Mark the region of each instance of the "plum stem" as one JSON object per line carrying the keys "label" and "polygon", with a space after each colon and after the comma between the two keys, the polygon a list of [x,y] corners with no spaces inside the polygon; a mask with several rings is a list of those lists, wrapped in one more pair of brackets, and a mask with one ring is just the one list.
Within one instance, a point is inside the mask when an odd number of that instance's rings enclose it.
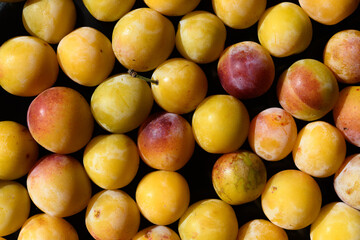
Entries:
{"label": "plum stem", "polygon": [[154,80],[140,75],[132,69],[129,69],[128,72],[130,75],[130,76],[141,79],[147,82],[153,83],[157,85],[159,84],[159,81],[158,80]]}

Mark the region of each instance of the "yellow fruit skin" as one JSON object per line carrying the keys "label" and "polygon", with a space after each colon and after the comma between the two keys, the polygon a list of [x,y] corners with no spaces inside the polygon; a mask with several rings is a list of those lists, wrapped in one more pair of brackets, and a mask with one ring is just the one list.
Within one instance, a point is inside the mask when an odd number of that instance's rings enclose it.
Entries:
{"label": "yellow fruit skin", "polygon": [[59,43],[57,49],[57,55],[60,66],[67,76],[74,81],[85,86],[96,86],[105,80],[111,72],[115,63],[115,59],[110,40],[102,33],[94,28],[88,27],[82,27],[73,31],[64,37]]}
{"label": "yellow fruit skin", "polygon": [[59,43],[62,38],[73,30],[76,22],[76,11],[74,2],[71,0],[27,0],[25,3],[22,14],[22,18],[25,29],[32,35],[40,38],[51,44],[55,44]]}
{"label": "yellow fruit skin", "polygon": [[5,180],[12,180],[17,179],[27,174],[36,161],[38,157],[39,148],[37,143],[32,137],[28,129],[24,126],[16,122],[12,121],[1,121],[0,124],[0,179]]}
{"label": "yellow fruit skin", "polygon": [[180,16],[188,13],[194,10],[200,2],[200,0],[169,0],[165,1],[159,0],[144,0],[145,4],[149,7],[159,12],[164,15],[169,16]]}
{"label": "yellow fruit skin", "polygon": [[188,207],[190,200],[190,192],[188,184],[185,178],[177,172],[159,170],[150,173],[144,176],[139,183],[136,190],[136,201],[142,215],[152,223],[158,225],[167,225],[173,223],[181,217]]}
{"label": "yellow fruit skin", "polygon": [[166,226],[157,225],[153,225],[153,226],[148,227],[138,232],[132,239],[133,240],[147,240],[151,239],[156,240],[180,240],[180,239],[177,233],[175,232],[170,228]]}
{"label": "yellow fruit skin", "polygon": [[175,45],[175,30],[171,21],[156,11],[149,8],[138,8],[124,15],[116,24],[113,31],[112,40],[112,46],[116,57],[123,66],[128,69],[132,69],[139,72],[146,72],[154,69],[169,57]]}
{"label": "yellow fruit skin", "polygon": [[312,39],[312,25],[310,19],[301,7],[293,3],[287,2],[283,2],[266,10],[259,20],[258,27],[258,37],[261,45],[263,45],[270,53],[272,55],[276,57],[285,57],[302,52],[308,47]]}
{"label": "yellow fruit skin", "polygon": [[232,207],[223,201],[218,199],[206,199],[197,202],[191,205],[185,213],[180,219],[178,227],[178,231],[181,239],[184,240],[189,240],[193,239],[202,240],[221,240],[219,239],[235,240],[238,232],[238,224],[236,216],[234,211]]}
{"label": "yellow fruit skin", "polygon": [[4,90],[14,95],[24,97],[35,96],[51,86],[56,82],[58,75],[59,67],[55,52],[51,46],[46,42],[39,38],[31,36],[21,36],[12,38],[1,45],[0,52],[0,84]]}
{"label": "yellow fruit skin", "polygon": [[25,187],[19,183],[14,181],[6,181],[0,180],[0,232],[0,236],[5,236],[15,232],[22,226],[28,217],[30,212],[30,199]]}
{"label": "yellow fruit skin", "polygon": [[250,240],[254,239],[259,240],[288,240],[288,237],[284,229],[281,228],[275,225],[274,224],[267,220],[261,219],[255,219],[248,222],[241,226],[238,233],[237,240]]}
{"label": "yellow fruit skin", "polygon": [[96,0],[83,0],[84,5],[93,17],[100,21],[108,22],[112,22],[117,20],[119,19],[128,12],[129,12],[135,3],[135,0],[104,0],[100,1]]}
{"label": "yellow fruit skin", "polygon": [[99,192],[92,197],[89,203],[86,211],[85,222],[87,228],[90,234],[96,239],[102,240],[125,239],[131,239],[137,233],[140,223],[140,214],[137,206],[134,200],[126,193],[120,190],[104,190]]}
{"label": "yellow fruit skin", "polygon": [[78,235],[76,231],[72,225],[64,219],[57,217],[52,216],[44,213],[40,213],[32,216],[25,222],[20,231],[18,238],[18,240],[46,240],[50,239],[55,240],[64,240],[62,239],[71,240],[79,240]]}
{"label": "yellow fruit skin", "polygon": [[134,142],[131,138],[123,134],[111,134],[109,135],[100,135],[93,138],[87,145],[84,151],[83,161],[85,169],[91,180],[100,187],[106,189],[114,189],[121,188],[129,184],[134,178],[137,172],[139,165],[139,156],[136,144]]}

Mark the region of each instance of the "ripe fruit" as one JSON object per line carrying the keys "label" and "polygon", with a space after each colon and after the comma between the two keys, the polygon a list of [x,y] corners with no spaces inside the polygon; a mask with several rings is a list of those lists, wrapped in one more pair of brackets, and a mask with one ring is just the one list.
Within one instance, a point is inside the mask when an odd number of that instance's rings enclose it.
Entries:
{"label": "ripe fruit", "polygon": [[176,36],[176,47],[180,54],[185,58],[201,64],[209,63],[218,59],[222,51],[223,51],[226,38],[226,28],[222,21],[214,14],[204,11],[193,11],[182,17],[178,25]]}
{"label": "ripe fruit", "polygon": [[128,132],[140,126],[140,125],[148,116],[153,105],[153,99],[150,87],[144,80],[132,77],[128,74],[118,74],[113,76],[112,76],[100,84],[93,93],[91,99],[91,111],[95,119],[100,126],[106,130],[113,133],[123,133]]}
{"label": "ripe fruit", "polygon": [[38,208],[49,215],[60,217],[64,217],[71,216],[83,210],[87,205],[91,196],[91,183],[82,165],[78,160],[70,156],[57,154],[52,154],[42,157],[36,164],[29,173],[27,179],[27,188],[31,199]]}
{"label": "ripe fruit", "polygon": [[71,79],[79,84],[86,86],[96,86],[105,80],[111,72],[114,66],[115,59],[110,40],[102,33],[94,28],[88,27],[81,27],[64,36],[57,46],[57,54],[60,66],[66,75]]}
{"label": "ripe fruit", "polygon": [[171,21],[153,9],[147,8],[138,8],[124,15],[116,24],[113,30],[112,41],[112,46],[116,57],[123,66],[128,69],[132,69],[139,72],[146,72],[154,69],[168,58],[173,50],[175,43],[175,31]]}
{"label": "ripe fruit", "polygon": [[267,174],[265,166],[261,159],[255,154],[245,150],[241,150],[239,151],[225,154],[218,158],[213,167],[212,174],[212,182],[217,195],[225,202],[232,205],[238,205],[253,201],[260,196],[265,186],[267,178]]}
{"label": "ripe fruit", "polygon": [[86,8],[90,13],[93,17],[100,21],[111,22],[115,21],[119,19],[124,15],[129,12],[135,3],[135,0],[104,0],[100,1],[96,0],[83,0],[83,2]]}
{"label": "ripe fruit", "polygon": [[30,169],[36,161],[38,157],[39,148],[36,142],[32,137],[30,133],[26,127],[16,122],[12,121],[0,121],[0,180],[12,180],[17,179],[27,174]]}
{"label": "ripe fruit", "polygon": [[275,225],[269,221],[268,220],[260,219],[255,219],[248,222],[241,226],[238,233],[237,240],[249,240],[253,239],[260,240],[288,240],[288,237],[284,229],[281,228]]}
{"label": "ripe fruit", "polygon": [[282,228],[290,230],[296,230],[304,228],[311,224],[317,217],[320,211],[322,199],[322,195],[319,187],[316,181],[312,177],[305,173],[298,170],[282,170],[271,177],[266,184],[266,185],[261,197],[261,202],[262,208],[267,218],[276,225]]}
{"label": "ripe fruit", "polygon": [[180,239],[177,233],[170,228],[166,226],[162,226],[154,225],[143,229],[136,234],[132,239],[133,240],[147,240],[151,239],[156,240],[180,240]]}
{"label": "ripe fruit", "polygon": [[222,86],[226,92],[235,97],[241,99],[249,99],[258,97],[268,91],[272,84],[275,76],[275,67],[272,58],[265,48],[264,48],[258,43],[250,41],[243,41],[245,42],[240,42],[227,47],[221,55],[217,67],[218,75]]}
{"label": "ripe fruit", "polygon": [[250,121],[248,112],[245,106],[241,101],[230,95],[213,95],[204,99],[196,109],[192,118],[192,126],[195,139],[202,149],[210,153],[226,153],[234,151],[240,148],[245,141],[247,137]]}
{"label": "ripe fruit", "polygon": [[99,135],[93,138],[87,145],[84,151],[83,162],[85,169],[91,180],[97,185],[105,189],[114,189],[121,188],[129,184],[134,178],[138,170],[139,164],[139,157],[137,147],[133,140],[129,137],[123,134],[110,134],[108,135]]}
{"label": "ripe fruit", "polygon": [[87,144],[91,137],[93,132],[94,122],[90,109],[90,107],[85,98],[76,90],[66,87],[52,87],[39,94],[31,103],[28,108],[27,117],[27,122],[29,130],[34,139],[44,148],[55,153],[66,154],[75,152],[79,150]]}
{"label": "ripe fruit", "polygon": [[158,84],[152,83],[151,88],[156,103],[166,111],[179,114],[184,114],[193,111],[197,106],[206,96],[208,88],[208,83],[207,78],[202,68],[192,61],[181,58],[174,58],[166,61],[156,68],[152,75],[152,79],[158,81]]}
{"label": "ripe fruit", "polygon": [[177,172],[169,171],[153,171],[143,177],[139,183],[136,190],[136,201],[143,216],[152,223],[158,225],[168,225],[178,220],[184,213],[188,207],[190,199],[190,192],[188,184],[185,178]]}
{"label": "ripe fruit", "polygon": [[178,231],[181,239],[186,240],[194,239],[195,236],[197,240],[218,240],[220,239],[235,240],[238,232],[238,222],[234,211],[232,207],[223,201],[218,199],[204,199],[206,200],[201,200],[191,205],[180,219],[178,227]]}
{"label": "ripe fruit", "polygon": [[194,10],[200,2],[200,0],[170,0],[166,1],[158,0],[144,0],[145,4],[149,7],[159,12],[164,15],[169,16],[180,16],[188,13]]}
{"label": "ripe fruit", "polygon": [[312,25],[310,19],[301,7],[291,2],[283,2],[267,9],[263,14],[259,20],[258,27],[258,37],[261,45],[265,47],[270,53],[272,55],[276,57],[285,57],[302,52],[308,47],[312,39]]}
{"label": "ripe fruit", "polygon": [[212,0],[212,4],[215,14],[228,26],[232,28],[239,29],[243,29],[248,28],[256,23],[259,19],[265,10],[267,1],[265,0],[241,0],[236,2],[229,0],[223,1],[225,0]]}
{"label": "ripe fruit", "polygon": [[35,96],[46,89],[51,87],[57,80],[59,68],[55,52],[51,46],[46,42],[39,38],[30,36],[18,36],[10,39],[1,45],[0,52],[0,70],[1,68],[0,84],[5,91],[17,96]]}
{"label": "ripe fruit", "polygon": [[306,121],[311,121],[320,119],[333,109],[339,95],[339,89],[337,81],[332,72],[322,63],[313,59],[301,59],[292,64],[289,68],[282,73],[277,85],[277,94],[280,105],[294,117]]}
{"label": "ripe fruit", "polygon": [[52,216],[44,213],[40,213],[32,216],[28,219],[26,221],[22,227],[18,236],[18,240],[31,240],[35,239],[40,240],[45,240],[49,239],[56,240],[64,240],[62,239],[71,240],[78,240],[79,238],[77,232],[71,224],[65,220],[61,218]]}
{"label": "ripe fruit", "polygon": [[100,240],[127,239],[131,239],[137,233],[140,223],[140,214],[137,206],[134,200],[126,193],[120,190],[104,190],[99,192],[92,197],[89,203],[86,211],[85,222],[87,228],[92,237]]}
{"label": "ripe fruit", "polygon": [[73,30],[76,22],[76,10],[74,2],[71,0],[27,0],[23,8],[22,17],[23,23],[25,28],[27,32],[44,40],[49,43],[54,44],[59,43],[62,38]]}

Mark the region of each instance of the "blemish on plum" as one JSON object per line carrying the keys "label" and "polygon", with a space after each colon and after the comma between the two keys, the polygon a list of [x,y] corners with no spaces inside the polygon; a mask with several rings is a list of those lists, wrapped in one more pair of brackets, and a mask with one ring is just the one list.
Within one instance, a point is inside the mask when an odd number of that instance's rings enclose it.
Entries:
{"label": "blemish on plum", "polygon": [[274,193],[277,189],[277,187],[276,186],[272,186],[271,189],[271,193]]}
{"label": "blemish on plum", "polygon": [[101,211],[96,209],[95,211],[94,209],[94,216],[95,218],[99,218],[100,216]]}

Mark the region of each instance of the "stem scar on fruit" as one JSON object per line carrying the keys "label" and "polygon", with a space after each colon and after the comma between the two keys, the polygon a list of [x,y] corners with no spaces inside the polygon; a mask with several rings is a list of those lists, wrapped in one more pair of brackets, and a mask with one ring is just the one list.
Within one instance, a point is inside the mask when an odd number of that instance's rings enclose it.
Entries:
{"label": "stem scar on fruit", "polygon": [[158,80],[154,80],[140,75],[132,69],[129,69],[128,72],[132,78],[133,77],[138,78],[143,80],[147,82],[153,83],[157,85],[159,84],[159,81]]}

